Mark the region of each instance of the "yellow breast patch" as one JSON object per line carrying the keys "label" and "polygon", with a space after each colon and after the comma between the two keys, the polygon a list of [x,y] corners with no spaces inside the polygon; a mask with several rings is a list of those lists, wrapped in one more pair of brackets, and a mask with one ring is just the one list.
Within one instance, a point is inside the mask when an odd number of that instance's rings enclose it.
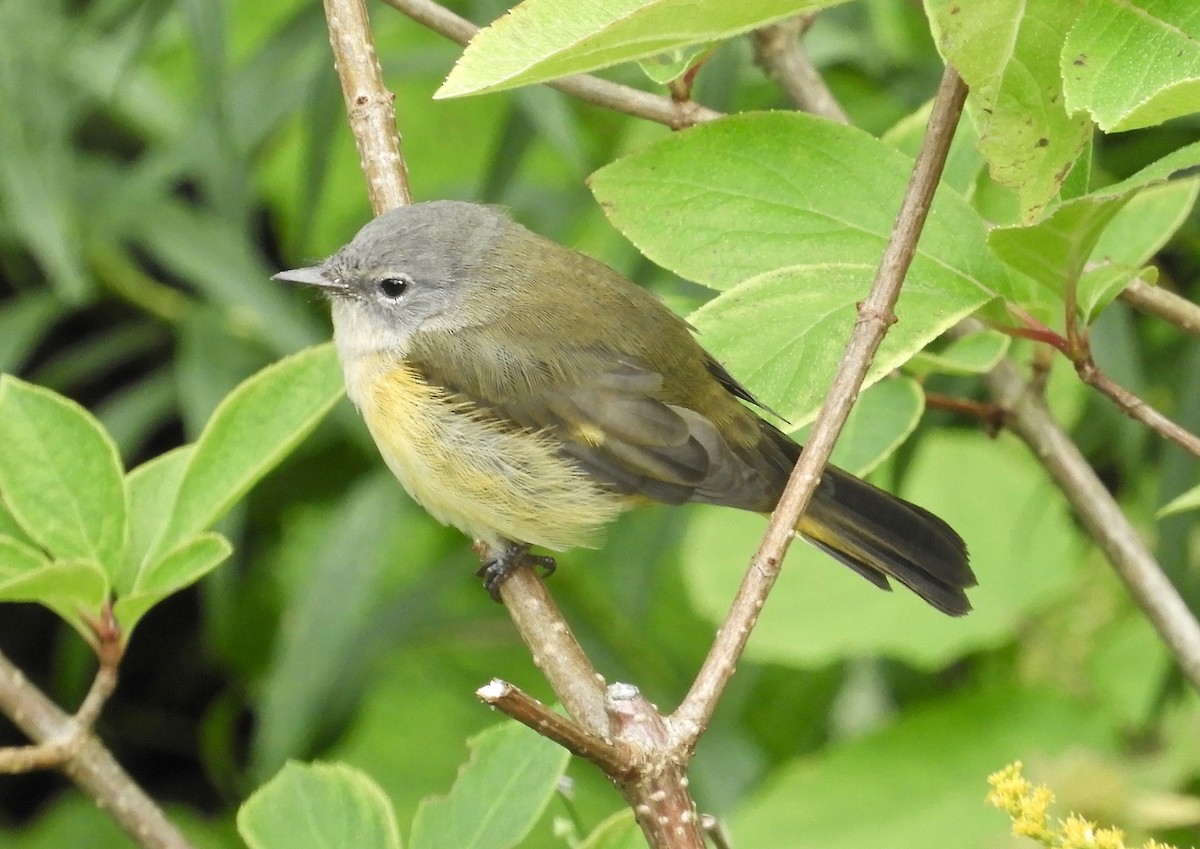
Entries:
{"label": "yellow breast patch", "polygon": [[387,465],[414,499],[442,523],[454,525],[472,537],[497,548],[503,541],[524,542],[555,550],[593,543],[599,530],[629,505],[626,500],[599,487],[588,475],[556,451],[551,435],[508,426],[466,401],[452,398],[443,388],[428,384],[413,367],[376,353],[345,365],[347,385],[356,384],[351,393]]}

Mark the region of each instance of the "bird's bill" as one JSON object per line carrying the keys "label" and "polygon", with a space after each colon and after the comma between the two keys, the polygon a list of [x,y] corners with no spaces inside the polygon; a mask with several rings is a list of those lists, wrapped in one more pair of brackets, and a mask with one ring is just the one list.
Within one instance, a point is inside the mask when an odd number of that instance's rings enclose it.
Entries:
{"label": "bird's bill", "polygon": [[324,289],[335,290],[342,290],[346,286],[339,281],[328,279],[322,265],[282,271],[272,276],[271,280],[295,284],[312,286]]}

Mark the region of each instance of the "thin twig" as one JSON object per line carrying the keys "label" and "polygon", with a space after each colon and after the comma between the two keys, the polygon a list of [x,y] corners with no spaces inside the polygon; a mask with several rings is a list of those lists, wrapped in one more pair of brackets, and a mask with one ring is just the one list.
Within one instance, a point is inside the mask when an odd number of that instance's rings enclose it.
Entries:
{"label": "thin twig", "polygon": [[754,31],[755,62],[774,80],[798,109],[843,124],[850,124],[849,118],[809,58],[799,39],[812,23],[812,15],[800,15]]}
{"label": "thin twig", "polygon": [[1064,494],[1076,514],[1108,558],[1173,654],[1177,662],[1196,690],[1200,692],[1200,625],[1128,520],[1078,449],[1049,413],[1038,393],[1031,392],[1011,363],[1003,361],[984,379],[995,400],[1008,411],[1008,425],[1030,448]]}
{"label": "thin twig", "polygon": [[14,774],[44,769],[60,768],[75,756],[84,744],[104,705],[117,687],[118,669],[123,650],[121,633],[112,616],[111,607],[106,607],[101,619],[93,623],[94,647],[100,663],[88,692],[73,717],[72,733],[68,736],[24,746],[0,748],[0,774]]}
{"label": "thin twig", "polygon": [[1134,419],[1143,423],[1162,436],[1174,442],[1195,456],[1200,457],[1200,438],[1167,417],[1141,398],[1117,383],[1098,367],[1089,355],[1075,363],[1076,371],[1084,382],[1112,400],[1121,412]]}
{"label": "thin twig", "polygon": [[592,734],[570,719],[559,714],[510,683],[499,679],[495,679],[475,692],[480,700],[564,747],[569,751],[594,763],[609,775],[623,774],[632,770],[635,754],[629,746],[617,746],[610,740]]}
{"label": "thin twig", "polygon": [[972,417],[980,421],[986,433],[993,436],[1003,428],[1006,411],[997,404],[926,391],[925,396],[925,406],[929,409],[936,409]]}
{"label": "thin twig", "polygon": [[352,131],[366,180],[371,204],[375,214],[411,203],[407,169],[401,151],[394,110],[394,96],[385,86],[374,46],[365,5],[361,0],[325,0],[324,4],[330,41]]}
{"label": "thin twig", "polygon": [[31,684],[8,658],[0,652],[0,709],[32,740],[39,744],[60,744],[68,740],[73,751],[58,767],[91,798],[139,845],[151,849],[191,849],[191,845],[162,812],[123,769],[99,740]]}
{"label": "thin twig", "polygon": [[769,592],[780,572],[782,562],[800,516],[808,504],[872,359],[889,325],[895,321],[893,310],[935,192],[966,96],[966,87],[954,69],[947,67],[933,105],[922,146],[870,294],[859,308],[859,316],[837,372],[805,448],[774,513],[759,548],[751,562],[730,611],[689,693],[670,719],[675,745],[690,751],[707,726],[718,699],[733,672]]}
{"label": "thin twig", "polygon": [[1191,335],[1200,337],[1200,306],[1165,289],[1145,282],[1139,278],[1132,281],[1118,296],[1123,301],[1139,310],[1173,324]]}
{"label": "thin twig", "polygon": [[[576,75],[548,82],[548,86],[590,103],[678,129],[723,117],[723,113],[708,108],[689,100],[682,102],[589,75]],[[479,29],[476,25],[431,0],[383,0],[390,6],[430,29],[461,45],[466,45]]]}
{"label": "thin twig", "polygon": [[[1024,323],[1025,327],[1013,327],[995,324],[991,325],[994,329],[1015,337],[1030,339],[1051,346],[1059,351],[1071,361],[1081,380],[1111,400],[1121,412],[1146,425],[1161,436],[1174,442],[1194,455],[1200,458],[1200,438],[1190,432],[1160,412],[1143,399],[1119,384],[1097,366],[1091,354],[1086,335],[1072,331],[1065,337],[1047,326],[1019,307],[1009,304],[1008,310]],[[1073,319],[1068,319],[1067,325],[1070,330],[1074,325]]]}

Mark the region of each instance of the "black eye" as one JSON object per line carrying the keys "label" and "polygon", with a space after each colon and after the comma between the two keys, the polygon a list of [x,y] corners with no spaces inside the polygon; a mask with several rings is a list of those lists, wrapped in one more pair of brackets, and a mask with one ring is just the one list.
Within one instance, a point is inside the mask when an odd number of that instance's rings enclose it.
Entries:
{"label": "black eye", "polygon": [[411,284],[411,280],[406,277],[394,276],[381,279],[378,283],[378,288],[381,294],[390,299],[397,299],[403,295]]}

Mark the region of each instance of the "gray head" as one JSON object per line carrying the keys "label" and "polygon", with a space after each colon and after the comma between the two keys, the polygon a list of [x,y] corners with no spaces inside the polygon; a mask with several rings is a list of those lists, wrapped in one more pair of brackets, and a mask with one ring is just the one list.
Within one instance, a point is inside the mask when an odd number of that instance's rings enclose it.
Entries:
{"label": "gray head", "polygon": [[383,349],[403,352],[412,333],[423,325],[462,326],[461,310],[453,309],[459,295],[482,277],[478,272],[506,228],[513,226],[504,212],[498,208],[457,201],[436,201],[395,208],[380,215],[364,226],[346,246],[317,266],[279,272],[272,279],[317,287],[331,298],[336,342],[343,359]]}

